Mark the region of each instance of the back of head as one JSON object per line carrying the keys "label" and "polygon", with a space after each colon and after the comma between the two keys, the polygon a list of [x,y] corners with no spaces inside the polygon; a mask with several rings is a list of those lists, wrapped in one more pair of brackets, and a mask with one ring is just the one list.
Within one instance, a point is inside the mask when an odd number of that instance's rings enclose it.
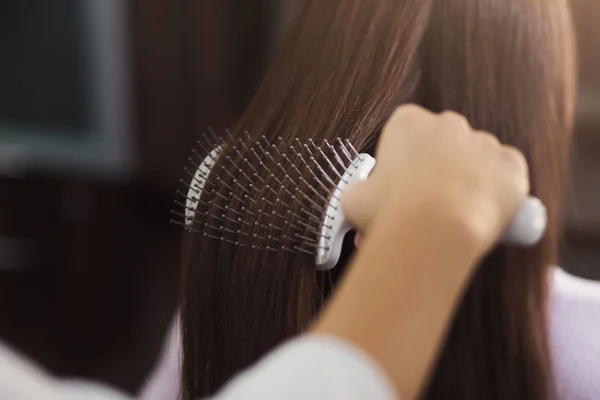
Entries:
{"label": "back of head", "polygon": [[[412,101],[434,111],[452,110],[465,114],[475,128],[493,132],[505,143],[518,147],[529,161],[533,194],[547,204],[550,219],[548,234],[536,248],[523,250],[498,247],[481,265],[462,300],[436,370],[429,383],[425,398],[503,399],[512,398],[545,399],[552,397],[552,376],[546,329],[546,275],[556,256],[564,170],[567,160],[572,109],[574,64],[570,20],[566,0],[533,1],[529,0],[306,0],[264,80],[233,134],[249,131],[255,139],[263,135],[272,142],[280,136],[288,146],[296,139],[348,139],[358,150],[372,150],[381,128],[396,106]],[[184,351],[183,386],[186,399],[213,394],[224,382],[284,340],[304,330],[310,324],[345,265],[337,266],[335,272],[314,272],[314,258],[302,254],[258,252],[192,234],[185,238],[183,278],[182,321]]]}

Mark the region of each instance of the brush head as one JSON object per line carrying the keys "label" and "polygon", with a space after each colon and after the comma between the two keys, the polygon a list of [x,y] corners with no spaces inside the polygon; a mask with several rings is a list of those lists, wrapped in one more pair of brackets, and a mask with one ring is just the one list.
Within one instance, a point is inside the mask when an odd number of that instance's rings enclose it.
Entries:
{"label": "brush head", "polygon": [[325,215],[325,220],[322,226],[320,238],[316,256],[316,268],[322,270],[327,270],[333,268],[337,263],[340,258],[343,240],[347,232],[353,228],[349,221],[344,214],[341,205],[341,197],[347,187],[360,182],[366,180],[373,169],[375,165],[375,159],[367,154],[361,154],[352,161],[351,165],[345,172],[331,196]]}
{"label": "brush head", "polygon": [[331,143],[324,139],[318,146],[311,138],[304,144],[297,139],[290,145],[279,138],[272,144],[263,136],[254,141],[247,133],[236,140],[228,130],[225,139],[209,129],[209,134],[203,134],[190,158],[191,166],[185,169],[187,178],[180,181],[184,186],[175,202],[182,209],[171,211],[177,218],[171,221],[183,226],[186,231],[219,241],[260,251],[286,252],[313,257],[316,270],[332,269],[339,260],[344,236],[352,228],[341,210],[340,199],[345,189],[353,183],[367,178],[376,162],[369,154],[359,154],[350,143],[338,139]]}

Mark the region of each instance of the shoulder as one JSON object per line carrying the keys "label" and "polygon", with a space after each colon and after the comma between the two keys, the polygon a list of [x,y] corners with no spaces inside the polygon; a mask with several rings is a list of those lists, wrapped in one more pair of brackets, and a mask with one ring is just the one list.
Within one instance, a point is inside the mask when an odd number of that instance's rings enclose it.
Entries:
{"label": "shoulder", "polygon": [[587,280],[570,275],[557,267],[551,277],[551,286],[549,306],[549,329],[551,348],[554,361],[555,374],[559,392],[559,399],[580,400],[597,398],[600,393],[600,381],[596,372],[600,369],[600,282]]}

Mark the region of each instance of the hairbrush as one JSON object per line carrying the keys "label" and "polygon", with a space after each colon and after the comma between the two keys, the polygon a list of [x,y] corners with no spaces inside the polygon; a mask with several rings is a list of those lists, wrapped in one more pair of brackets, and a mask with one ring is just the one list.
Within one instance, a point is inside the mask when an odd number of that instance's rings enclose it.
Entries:
{"label": "hairbrush", "polygon": [[[281,137],[271,144],[264,135],[254,141],[246,131],[243,138],[236,138],[226,129],[226,140],[209,128],[208,134],[204,133],[189,159],[191,166],[184,168],[188,178],[181,180],[185,190],[178,190],[178,198],[174,201],[182,210],[171,210],[178,218],[171,221],[184,227],[186,231],[199,234],[211,239],[257,250],[277,252],[282,251],[314,257],[316,270],[327,270],[333,268],[339,260],[344,236],[353,228],[343,213],[340,202],[346,188],[354,183],[367,180],[377,161],[368,154],[358,152],[348,140],[335,139],[332,143],[324,139],[319,146],[310,138],[305,144],[296,138],[290,146]],[[538,198],[528,197],[512,222],[500,239],[499,243],[527,247],[537,244],[546,230],[547,214],[543,204]]]}

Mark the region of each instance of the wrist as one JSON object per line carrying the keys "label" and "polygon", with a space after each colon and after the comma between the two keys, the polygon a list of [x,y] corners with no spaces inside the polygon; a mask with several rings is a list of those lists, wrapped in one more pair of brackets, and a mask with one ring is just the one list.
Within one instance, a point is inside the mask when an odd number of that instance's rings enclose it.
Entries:
{"label": "wrist", "polygon": [[[386,237],[392,238],[395,245],[388,248],[390,252],[405,252],[412,248],[427,251],[420,256],[429,256],[444,263],[450,262],[456,265],[463,265],[468,268],[474,265],[485,253],[486,247],[481,237],[479,226],[469,208],[462,205],[466,202],[456,199],[449,199],[441,198],[435,193],[428,196],[415,196],[400,193],[388,196],[388,200],[384,202],[374,218],[371,226],[373,235],[378,235],[378,241],[386,241]],[[452,203],[461,203],[460,207],[454,207]]]}
{"label": "wrist", "polygon": [[416,396],[432,365],[458,300],[477,258],[476,246],[468,231],[461,227],[460,219],[438,207],[422,202],[408,203],[406,197],[402,206],[389,204],[380,209],[365,237],[364,242],[343,283],[332,300],[331,305],[315,328],[316,332],[334,334],[356,344],[371,354],[386,370],[394,380],[399,391],[409,398]]}

